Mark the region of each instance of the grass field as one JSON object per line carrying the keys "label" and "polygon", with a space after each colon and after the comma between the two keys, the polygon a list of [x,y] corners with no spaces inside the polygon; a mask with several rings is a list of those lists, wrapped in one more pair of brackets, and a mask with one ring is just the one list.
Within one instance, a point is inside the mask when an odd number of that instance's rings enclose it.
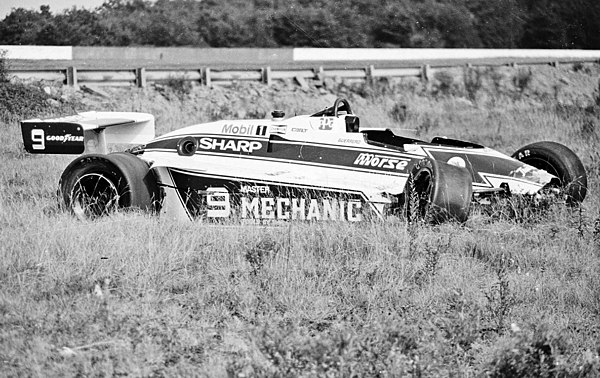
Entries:
{"label": "grass field", "polygon": [[[50,106],[39,89],[27,99],[5,97],[16,92],[2,91],[0,143],[0,375],[13,376],[393,376],[597,376],[600,372],[600,116],[597,65],[556,69],[542,67],[516,73],[494,70],[439,75],[430,85],[410,81],[351,87],[340,82],[323,93],[283,84],[271,88],[249,85],[210,89],[174,85],[155,89],[109,89],[107,98],[59,89]],[[409,227],[400,218],[361,224],[337,223],[289,223],[283,226],[248,226],[178,223],[140,213],[124,213],[91,222],[78,221],[59,208],[56,195],[58,177],[72,157],[25,155],[21,146],[18,118],[63,114],[78,110],[144,111],[156,114],[159,134],[192,123],[215,119],[264,116],[277,107],[289,115],[305,113],[330,105],[338,94],[347,97],[366,125],[392,127],[421,138],[443,135],[472,140],[509,153],[534,140],[556,140],[572,148],[582,159],[589,175],[589,193],[581,208],[554,207],[541,215],[521,207],[517,201],[498,206],[490,217],[485,209],[475,209],[466,224]]]}

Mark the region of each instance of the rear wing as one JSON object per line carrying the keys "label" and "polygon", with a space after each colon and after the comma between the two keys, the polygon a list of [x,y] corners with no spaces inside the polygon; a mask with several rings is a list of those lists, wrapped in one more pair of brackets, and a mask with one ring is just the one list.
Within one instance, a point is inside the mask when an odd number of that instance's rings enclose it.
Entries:
{"label": "rear wing", "polygon": [[76,115],[50,119],[37,119],[25,120],[21,122],[21,127],[25,150],[30,153],[43,154],[70,154],[97,153],[104,154],[108,153],[108,144],[144,144],[154,138],[155,134],[154,116],[150,114],[130,112],[83,112]]}

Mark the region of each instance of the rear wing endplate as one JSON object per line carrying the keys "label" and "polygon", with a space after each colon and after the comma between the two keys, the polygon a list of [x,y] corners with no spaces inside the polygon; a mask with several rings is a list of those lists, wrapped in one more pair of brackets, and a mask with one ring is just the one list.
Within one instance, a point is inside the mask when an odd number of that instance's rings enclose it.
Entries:
{"label": "rear wing endplate", "polygon": [[58,118],[25,120],[21,122],[21,127],[25,150],[30,153],[43,154],[70,154],[97,153],[104,154],[108,153],[108,144],[144,144],[154,138],[155,134],[154,116],[146,113],[124,112],[83,112],[76,115]]}

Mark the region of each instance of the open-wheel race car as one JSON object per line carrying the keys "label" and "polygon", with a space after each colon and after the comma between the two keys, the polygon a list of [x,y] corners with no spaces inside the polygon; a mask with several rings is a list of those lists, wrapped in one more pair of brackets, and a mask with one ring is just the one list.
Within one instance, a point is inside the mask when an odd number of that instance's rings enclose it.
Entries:
{"label": "open-wheel race car", "polygon": [[[271,119],[219,121],[189,126],[155,138],[154,131],[154,116],[142,113],[110,112],[87,112],[62,118],[25,120],[21,124],[25,148],[29,153],[64,154],[80,154],[64,171],[60,179],[60,199],[78,217],[92,218],[127,208],[145,209],[175,218],[208,220],[231,219],[323,221],[327,220],[358,221],[395,214],[439,222],[451,219],[466,221],[472,203],[493,196],[551,196],[567,203],[579,203],[586,197],[587,177],[582,163],[570,149],[556,142],[539,142],[523,147],[510,156],[474,143],[436,136],[429,142],[396,135],[388,129],[362,129],[358,115],[354,115],[347,100],[338,98],[332,106],[313,114],[285,118],[283,111],[273,111]],[[136,145],[124,152],[107,153],[109,144],[131,144]]]}

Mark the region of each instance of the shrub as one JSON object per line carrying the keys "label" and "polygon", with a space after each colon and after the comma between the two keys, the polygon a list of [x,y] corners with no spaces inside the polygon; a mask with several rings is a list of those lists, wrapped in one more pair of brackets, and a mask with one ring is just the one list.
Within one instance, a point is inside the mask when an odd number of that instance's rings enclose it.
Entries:
{"label": "shrub", "polygon": [[463,80],[465,88],[466,93],[469,100],[475,101],[476,99],[477,92],[481,89],[482,85],[482,74],[479,69],[470,67],[466,67],[463,72]]}
{"label": "shrub", "polygon": [[167,87],[170,87],[176,96],[181,100],[182,100],[191,93],[192,89],[192,83],[183,76],[170,76],[165,83]]}
{"label": "shrub", "polygon": [[455,86],[454,79],[453,75],[449,72],[445,71],[435,71],[434,76],[435,82],[433,88],[433,94],[436,95],[440,94],[446,96],[452,95],[455,91]]}
{"label": "shrub", "polygon": [[530,68],[526,68],[528,69],[519,69],[516,74],[513,78],[513,82],[519,93],[523,93],[529,86],[531,82],[532,78],[532,72]]}
{"label": "shrub", "polygon": [[48,95],[38,88],[29,86],[19,83],[2,82],[0,85],[0,119],[6,122],[10,122],[22,118],[27,118],[42,112],[48,108],[48,102],[47,104]]}
{"label": "shrub", "polygon": [[600,366],[598,355],[594,356],[590,352],[568,358],[563,355],[570,346],[563,336],[563,332],[556,331],[545,326],[541,326],[531,332],[521,331],[518,326],[513,325],[513,332],[509,339],[503,341],[495,351],[494,355],[485,368],[485,375],[491,377],[544,377],[569,376],[588,377],[597,376]]}
{"label": "shrub", "polygon": [[6,57],[6,50],[0,50],[0,83],[8,82],[9,80],[8,72],[9,68],[9,63],[7,58]]}
{"label": "shrub", "polygon": [[28,118],[37,117],[50,114],[54,115],[73,114],[79,103],[74,99],[68,99],[66,100],[55,95],[55,97],[45,92],[41,82],[30,84],[17,81],[13,82],[9,81],[0,81],[0,121],[8,123]]}
{"label": "shrub", "polygon": [[389,114],[392,119],[396,122],[401,123],[405,122],[407,117],[407,108],[406,104],[396,103],[390,111]]}

